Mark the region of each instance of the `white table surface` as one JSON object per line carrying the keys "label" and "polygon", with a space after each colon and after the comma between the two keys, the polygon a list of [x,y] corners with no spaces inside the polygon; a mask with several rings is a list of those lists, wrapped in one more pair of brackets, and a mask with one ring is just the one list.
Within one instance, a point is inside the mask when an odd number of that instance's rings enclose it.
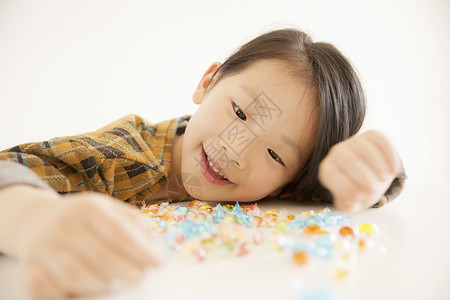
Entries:
{"label": "white table surface", "polygon": [[[380,231],[377,244],[385,246],[387,250],[385,254],[363,256],[358,259],[355,272],[343,280],[332,284],[331,290],[338,299],[450,299],[450,184],[441,184],[427,185],[407,185],[403,193],[392,204],[380,209],[370,209],[357,214],[351,215],[352,221],[376,223]],[[172,255],[161,269],[152,272],[139,284],[104,296],[84,299],[96,300],[119,299],[288,299],[300,299],[292,287],[292,282],[301,278],[321,284],[321,278],[312,278],[319,274],[309,267],[300,267],[293,264],[291,258],[287,258],[285,252],[268,251],[261,253],[252,253],[243,257],[231,257],[207,260],[201,263],[179,255]],[[0,257],[0,299],[28,299],[23,287],[17,261],[7,257]],[[286,207],[291,214],[310,209],[318,210],[326,206],[302,206],[285,203],[266,202],[260,204],[262,209]],[[336,211],[332,207],[332,212],[344,216],[349,215]]]}

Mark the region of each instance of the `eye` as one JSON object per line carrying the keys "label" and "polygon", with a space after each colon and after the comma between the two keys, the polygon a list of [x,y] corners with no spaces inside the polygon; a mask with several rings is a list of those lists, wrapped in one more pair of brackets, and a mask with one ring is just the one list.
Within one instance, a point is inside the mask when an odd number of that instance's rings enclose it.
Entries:
{"label": "eye", "polygon": [[285,166],[285,165],[281,159],[273,150],[269,149],[268,150],[267,148],[268,152],[273,159],[278,162],[284,166]]}
{"label": "eye", "polygon": [[232,106],[235,113],[239,118],[245,121],[247,118],[243,111],[233,102],[232,101]]}

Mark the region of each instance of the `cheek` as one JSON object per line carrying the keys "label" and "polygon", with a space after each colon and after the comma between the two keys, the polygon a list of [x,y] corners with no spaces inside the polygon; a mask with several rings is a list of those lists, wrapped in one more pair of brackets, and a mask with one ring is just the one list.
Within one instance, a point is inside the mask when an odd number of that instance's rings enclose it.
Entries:
{"label": "cheek", "polygon": [[203,140],[209,138],[217,138],[227,127],[233,120],[229,115],[229,112],[225,109],[223,104],[218,103],[205,103],[204,106],[199,108],[193,117],[192,131],[193,135],[195,135],[197,139]]}
{"label": "cheek", "polygon": [[280,186],[282,181],[281,179],[282,173],[278,170],[274,170],[273,166],[272,166],[267,163],[260,163],[257,167],[253,169],[249,177],[248,184],[248,188],[256,192],[260,192],[264,196],[265,196]]}

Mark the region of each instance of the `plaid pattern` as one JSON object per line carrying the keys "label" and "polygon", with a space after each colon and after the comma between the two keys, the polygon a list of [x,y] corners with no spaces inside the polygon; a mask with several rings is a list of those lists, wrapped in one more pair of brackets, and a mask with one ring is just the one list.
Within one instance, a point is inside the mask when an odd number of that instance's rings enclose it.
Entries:
{"label": "plaid pattern", "polygon": [[69,193],[81,191],[92,191],[104,193],[139,207],[146,203],[146,199],[161,188],[168,181],[171,165],[171,154],[173,143],[179,121],[188,119],[189,115],[166,121],[154,125],[135,115],[129,115],[93,132],[73,136],[57,138],[41,142],[28,143],[13,147],[0,152],[0,160],[14,161],[25,165],[38,175],[41,179],[59,193]]}

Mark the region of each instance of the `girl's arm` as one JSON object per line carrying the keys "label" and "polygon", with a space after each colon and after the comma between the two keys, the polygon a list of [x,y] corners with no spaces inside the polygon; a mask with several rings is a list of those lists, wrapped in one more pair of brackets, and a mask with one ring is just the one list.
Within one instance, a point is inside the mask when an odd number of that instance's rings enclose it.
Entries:
{"label": "girl's arm", "polygon": [[[15,162],[5,161],[0,161],[0,252],[12,256],[17,256],[17,251],[13,242],[13,238],[16,233],[15,228],[16,230],[25,219],[22,215],[34,211],[33,206],[37,205],[41,207],[54,204],[58,197],[56,193],[47,185],[33,172],[24,166]],[[20,197],[20,191],[38,195],[45,194],[41,201],[34,201],[30,198],[20,201],[15,200]]]}
{"label": "girl's arm", "polygon": [[[57,298],[64,298],[68,296],[86,296],[106,292],[112,280],[120,280],[133,283],[143,277],[145,268],[159,265],[159,260],[153,250],[148,234],[144,228],[137,210],[129,205],[99,193],[85,192],[65,196],[61,196],[37,182],[24,179],[24,184],[20,184],[18,180],[0,189],[0,252],[16,258],[20,260],[29,293],[34,299]],[[27,178],[29,170],[25,168],[23,178]]]}
{"label": "girl's arm", "polygon": [[381,132],[374,130],[370,130],[362,134],[350,138],[333,146],[319,166],[319,180],[322,185],[330,191],[333,196],[333,203],[338,209],[355,212],[367,208],[374,206],[381,206],[396,197],[402,190],[406,176],[401,160],[395,149],[389,141]]}

